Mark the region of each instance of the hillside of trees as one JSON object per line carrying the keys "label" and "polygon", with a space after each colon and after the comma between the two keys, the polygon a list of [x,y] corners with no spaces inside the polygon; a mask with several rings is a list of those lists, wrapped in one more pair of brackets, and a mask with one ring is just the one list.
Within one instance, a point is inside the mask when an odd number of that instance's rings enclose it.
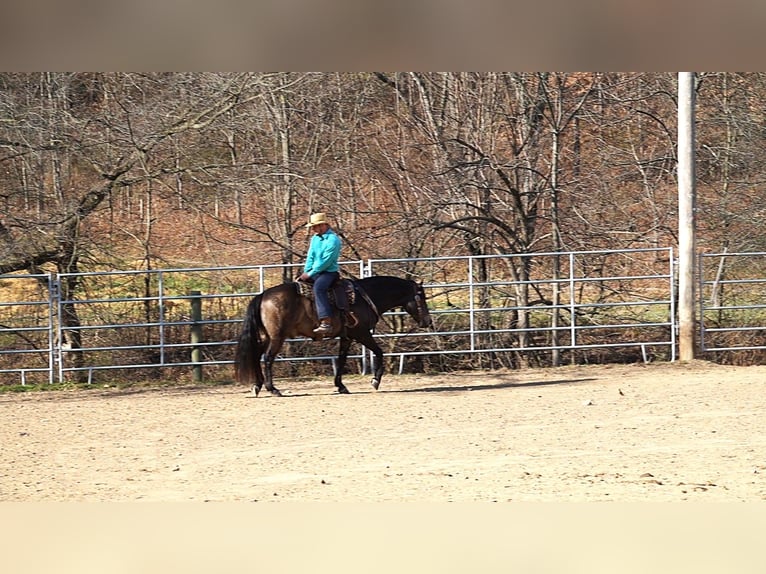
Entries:
{"label": "hillside of trees", "polygon": [[[311,211],[326,211],[345,240],[343,259],[510,253],[663,246],[676,244],[676,157],[677,75],[673,73],[425,73],[403,72],[331,73],[57,73],[0,73],[0,273],[113,269],[143,269],[301,262],[308,240],[304,225]],[[698,249],[705,251],[764,251],[765,115],[766,73],[702,73],[697,75],[697,137]]]}

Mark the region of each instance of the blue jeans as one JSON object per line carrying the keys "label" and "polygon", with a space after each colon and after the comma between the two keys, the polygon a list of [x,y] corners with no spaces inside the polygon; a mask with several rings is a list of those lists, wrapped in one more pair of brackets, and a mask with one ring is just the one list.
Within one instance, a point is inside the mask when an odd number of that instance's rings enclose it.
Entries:
{"label": "blue jeans", "polygon": [[330,304],[328,292],[335,280],[339,278],[339,272],[322,272],[314,278],[313,289],[316,303],[317,313],[320,320],[332,317],[333,311]]}

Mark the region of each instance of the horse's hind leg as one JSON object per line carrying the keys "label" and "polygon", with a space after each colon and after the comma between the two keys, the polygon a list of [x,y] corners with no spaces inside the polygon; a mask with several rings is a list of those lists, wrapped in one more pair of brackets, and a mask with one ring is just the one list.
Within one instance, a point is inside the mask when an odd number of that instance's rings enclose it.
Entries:
{"label": "horse's hind leg", "polygon": [[273,363],[276,356],[269,353],[264,354],[265,381],[264,381],[266,389],[274,396],[282,396],[280,391],[273,385]]}
{"label": "horse's hind leg", "polygon": [[261,366],[261,352],[260,349],[254,358],[252,369],[254,379],[255,379],[251,389],[252,394],[257,398],[262,387],[264,381],[264,377],[263,372]]}
{"label": "horse's hind leg", "polygon": [[249,378],[253,383],[251,389],[252,394],[257,398],[264,382],[264,376],[261,365],[261,359],[263,352],[263,348],[262,343],[259,342],[252,354],[249,358],[251,362],[247,362],[250,366],[249,372],[250,374]]}
{"label": "horse's hind leg", "polygon": [[274,396],[282,396],[280,391],[273,385],[273,363],[283,343],[283,338],[272,338],[264,355],[264,368],[265,372],[264,383],[267,390]]}
{"label": "horse's hind leg", "polygon": [[340,341],[338,359],[336,365],[336,371],[334,381],[337,391],[341,394],[351,394],[347,388],[342,382],[342,376],[345,366],[352,339],[345,337],[341,337]]}
{"label": "horse's hind leg", "polygon": [[256,363],[254,368],[255,374],[255,382],[252,388],[252,392],[255,397],[258,397],[260,391],[265,381],[264,375],[261,366],[261,360],[259,356]]}
{"label": "horse's hind leg", "polygon": [[261,387],[263,386],[263,383],[261,379],[256,379],[255,384],[254,382],[253,387],[251,390],[253,394],[256,398],[261,391]]}

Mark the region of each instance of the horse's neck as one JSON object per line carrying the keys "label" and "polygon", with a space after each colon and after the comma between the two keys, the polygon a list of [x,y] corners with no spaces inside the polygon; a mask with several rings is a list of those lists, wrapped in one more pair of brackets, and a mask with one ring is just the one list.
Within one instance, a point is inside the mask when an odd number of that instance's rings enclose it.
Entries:
{"label": "horse's neck", "polygon": [[395,307],[403,305],[406,302],[408,295],[405,283],[393,285],[389,287],[382,284],[376,285],[374,289],[367,290],[368,295],[377,308],[377,311],[381,314]]}

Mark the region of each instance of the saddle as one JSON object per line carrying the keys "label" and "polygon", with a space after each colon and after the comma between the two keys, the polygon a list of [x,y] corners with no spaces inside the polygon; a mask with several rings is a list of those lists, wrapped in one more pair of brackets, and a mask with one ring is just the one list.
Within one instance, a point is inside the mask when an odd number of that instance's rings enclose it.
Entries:
{"label": "saddle", "polygon": [[[350,310],[351,306],[355,303],[357,294],[353,280],[339,278],[331,286],[329,293],[329,297],[330,303],[334,306],[342,320],[347,327],[354,327],[358,324],[358,320],[354,314]],[[308,298],[315,306],[315,299],[312,283],[303,281],[295,281],[299,295]]]}

